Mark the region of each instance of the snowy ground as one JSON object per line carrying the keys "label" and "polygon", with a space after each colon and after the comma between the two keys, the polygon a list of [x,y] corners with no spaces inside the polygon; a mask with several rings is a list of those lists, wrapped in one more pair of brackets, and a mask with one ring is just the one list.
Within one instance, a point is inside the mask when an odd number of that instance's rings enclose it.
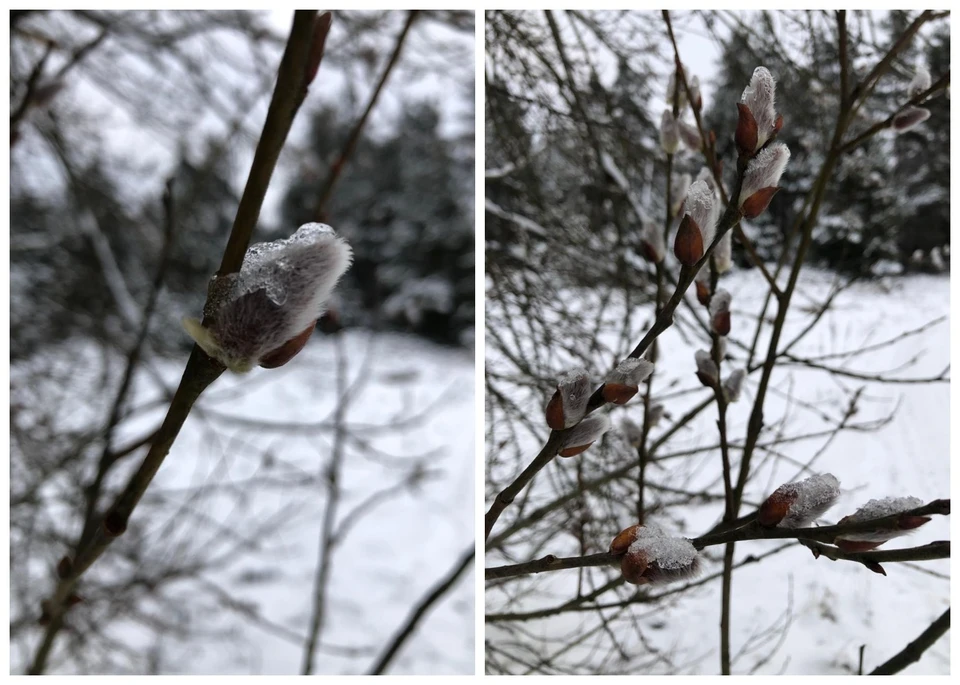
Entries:
{"label": "snowy ground", "polygon": [[[474,539],[474,369],[472,352],[435,346],[416,337],[355,331],[344,334],[343,345],[353,397],[345,418],[348,433],[339,521],[375,493],[391,489],[357,521],[335,554],[329,589],[330,608],[314,666],[317,673],[364,673],[420,598],[452,569]],[[205,393],[188,420],[147,496],[166,498],[173,521],[180,507],[188,507],[242,536],[249,521],[261,521],[280,512],[272,539],[259,540],[264,549],[207,575],[237,601],[250,605],[280,629],[266,630],[229,611],[207,619],[234,632],[229,645],[197,639],[185,646],[165,646],[165,663],[176,663],[180,672],[194,674],[298,674],[303,654],[301,637],[308,633],[325,491],[323,485],[303,486],[303,476],[321,476],[331,459],[334,432],[329,428],[337,398],[334,339],[318,335],[296,359],[277,371],[256,370],[245,376],[225,374]],[[393,663],[390,673],[462,674],[474,671],[474,575],[470,570],[430,613]],[[145,563],[176,553],[192,534],[162,521],[144,521],[152,541]],[[123,423],[119,444],[157,425],[165,410],[162,406]],[[126,644],[147,646],[138,626],[118,625],[110,629]],[[155,383],[143,377],[137,387],[137,405],[159,396]],[[182,372],[182,362],[166,362],[159,368],[168,385],[175,386]],[[217,492],[244,489],[245,480],[266,477],[273,486],[248,487],[240,500]],[[425,476],[417,486],[395,488],[418,462]],[[275,426],[279,422],[302,424],[287,431]],[[254,419],[258,425],[238,423],[237,417]],[[194,502],[197,487],[206,497]],[[223,541],[212,537],[206,544],[217,545]]]}
{"label": "snowy ground", "polygon": [[[886,578],[853,563],[813,559],[808,549],[794,547],[735,572],[733,586],[732,651],[735,656],[750,643],[751,650],[734,663],[734,673],[855,674],[860,646],[865,644],[864,669],[870,671],[915,638],[949,606],[949,561],[885,564]],[[949,383],[883,385],[854,378],[833,378],[821,371],[790,365],[774,375],[764,414],[768,424],[790,413],[783,433],[797,436],[823,427],[815,412],[840,417],[850,397],[863,386],[855,421],[866,421],[896,412],[892,421],[875,431],[842,433],[828,445],[823,438],[784,444],[780,450],[802,465],[822,448],[812,468],[838,476],[843,493],[839,504],[822,519],[830,524],[874,497],[914,495],[926,501],[949,496]],[[949,313],[949,279],[918,276],[856,285],[839,297],[834,308],[795,350],[796,355],[816,356],[861,349],[917,327]],[[660,615],[650,607],[634,606],[650,646],[672,655],[674,672],[711,674],[719,671],[720,581],[684,594]],[[871,352],[849,364],[850,370],[901,378],[935,376],[949,365],[949,325],[946,320],[903,342]],[[664,337],[657,369],[659,388],[680,381],[672,390],[695,387],[692,344],[672,329]],[[522,611],[555,606],[576,595],[577,571],[540,574],[509,610]],[[694,491],[707,487],[717,492],[717,452],[713,450],[666,465],[669,471],[655,474],[663,482]],[[722,283],[733,295],[734,336],[739,322],[752,333],[752,317],[766,288],[759,274],[733,272]],[[810,270],[802,277],[796,306],[788,319],[784,340],[789,340],[811,320],[805,305],[819,300],[828,290],[833,276]],[[565,613],[545,619],[524,621],[523,626],[531,635],[569,638],[596,624],[595,614]],[[658,524],[691,537],[706,531],[722,514],[720,503],[676,512]],[[779,484],[797,479],[800,466],[785,459],[770,460],[747,490],[746,499],[755,504]],[[669,453],[716,442],[715,410],[707,412],[669,443]],[[949,674],[949,640],[943,639],[905,672],[912,674]],[[888,543],[885,548],[907,547],[949,538],[949,517],[938,517],[911,536]],[[727,416],[732,437],[742,439],[759,375],[753,373],[745,387],[745,396]],[[671,399],[666,408],[675,416],[703,399],[703,390]],[[771,550],[780,544],[774,540],[737,544],[737,559]],[[576,543],[566,535],[537,554],[577,555]],[[528,508],[551,498],[551,477],[537,478]],[[704,574],[716,573],[722,566],[722,549],[713,547]],[[615,426],[624,415],[643,420],[639,404],[612,413]],[[487,612],[502,612],[501,593],[488,593]],[[571,663],[588,654],[592,641],[566,655]],[[502,636],[496,624],[487,624],[487,639],[494,642]],[[614,570],[596,569],[599,584],[616,576]],[[756,643],[757,634],[776,627],[769,641]],[[727,350],[740,361],[745,353],[731,343]],[[488,555],[487,566],[505,563],[499,555]],[[823,362],[839,367],[846,360],[838,355]],[[799,410],[801,400],[816,411]],[[635,639],[628,629],[618,638]],[[527,451],[531,456],[539,446],[531,443]]]}

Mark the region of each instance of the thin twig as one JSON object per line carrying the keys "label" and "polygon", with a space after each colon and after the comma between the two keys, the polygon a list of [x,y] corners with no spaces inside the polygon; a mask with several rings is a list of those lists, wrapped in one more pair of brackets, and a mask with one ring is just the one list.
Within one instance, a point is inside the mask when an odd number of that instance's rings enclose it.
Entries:
{"label": "thin twig", "polygon": [[417,626],[432,606],[444,596],[454,585],[463,573],[472,567],[475,554],[475,548],[471,546],[452,570],[418,602],[369,672],[370,675],[379,675],[384,673],[392,661],[395,655],[416,630]]}

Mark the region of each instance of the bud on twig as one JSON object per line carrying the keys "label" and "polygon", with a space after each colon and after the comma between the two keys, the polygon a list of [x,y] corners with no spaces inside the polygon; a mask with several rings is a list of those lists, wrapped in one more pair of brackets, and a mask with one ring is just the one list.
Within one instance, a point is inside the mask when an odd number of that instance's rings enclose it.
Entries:
{"label": "bud on twig", "polygon": [[697,575],[700,569],[699,553],[688,539],[666,536],[659,527],[651,525],[634,525],[618,534],[611,545],[611,552],[624,554],[621,560],[621,572],[624,580],[634,585],[661,584],[692,578]]}
{"label": "bud on twig", "polygon": [[680,134],[678,122],[670,110],[665,110],[662,116],[660,130],[660,135],[661,145],[664,151],[668,154],[673,154],[677,152],[680,144]]}
{"label": "bud on twig", "polygon": [[709,246],[714,237],[716,227],[720,214],[720,204],[717,200],[714,192],[706,181],[696,181],[690,186],[685,203],[685,210],[694,220],[702,235],[703,246]]}
{"label": "bud on twig", "polygon": [[643,247],[644,255],[648,260],[655,264],[661,263],[665,257],[666,249],[663,230],[652,222],[644,222],[641,234],[641,243]]}
{"label": "bud on twig", "polygon": [[546,421],[549,427],[554,430],[561,430],[575,425],[583,418],[590,395],[590,381],[585,369],[574,369],[561,376],[558,383],[557,389],[546,408]]}
{"label": "bud on twig", "polygon": [[714,294],[710,301],[709,309],[712,330],[718,335],[725,336],[729,334],[731,325],[730,312],[731,296],[729,292],[723,289],[719,289]]}
{"label": "bud on twig", "polygon": [[695,357],[697,368],[697,376],[703,385],[710,388],[714,388],[717,386],[719,373],[717,366],[709,352],[702,350],[695,351]]}
{"label": "bud on twig", "polygon": [[764,211],[778,189],[777,185],[790,157],[790,151],[784,143],[776,143],[764,149],[748,163],[740,193],[739,202],[743,215],[747,218],[754,218]]}
{"label": "bud on twig", "polygon": [[930,73],[926,66],[921,64],[917,66],[916,72],[907,89],[908,98],[912,99],[931,88],[932,82]]}
{"label": "bud on twig", "polygon": [[[746,125],[756,130],[756,139],[752,151],[748,146],[743,148],[745,154],[751,154],[764,145],[779,129],[778,119],[775,109],[775,81],[769,70],[761,66],[754,70],[750,83],[743,92],[741,102],[749,111],[754,123]],[[741,144],[741,127],[743,123],[743,108],[740,106],[741,118],[737,130],[737,143],[739,149]],[[745,144],[751,142],[749,130],[742,141]]]}
{"label": "bud on twig", "polygon": [[732,403],[738,401],[740,396],[744,379],[746,375],[745,369],[736,369],[723,381],[723,389],[728,402]]}
{"label": "bud on twig", "polygon": [[[841,550],[852,552],[869,551],[896,537],[904,535],[930,521],[930,517],[920,516],[903,516],[896,527],[846,534],[834,541]],[[852,514],[841,519],[837,525],[862,522],[885,517],[920,507],[924,503],[917,497],[904,497],[898,498],[888,497],[881,499],[872,499]]]}
{"label": "bud on twig", "polygon": [[692,101],[691,104],[694,110],[699,111],[702,109],[702,98],[700,90],[700,82],[698,76],[694,75],[691,79],[688,80],[688,85]]}
{"label": "bud on twig", "polygon": [[700,229],[688,212],[682,219],[675,239],[674,250],[675,256],[682,265],[690,267],[697,263],[702,257],[704,253],[704,240]]}
{"label": "bud on twig", "polygon": [[670,75],[666,92],[666,103],[672,108],[676,96],[678,105],[680,111],[687,105],[686,91],[682,86],[682,84],[678,84],[677,77],[677,72],[675,69]]}
{"label": "bud on twig", "polygon": [[813,476],[802,481],[781,485],[758,509],[758,521],[761,525],[769,527],[794,528],[808,527],[835,504],[840,495],[839,482],[832,474],[827,473]]}
{"label": "bud on twig", "polygon": [[303,347],[339,279],[350,265],[351,251],[347,243],[325,224],[310,223],[304,225],[289,239],[253,245],[249,248],[239,273],[214,279],[205,312],[209,319],[208,327],[196,319],[185,318],[182,323],[189,334],[205,352],[235,372],[245,372],[264,362],[273,367],[285,363]]}
{"label": "bud on twig", "polygon": [[571,457],[581,453],[587,449],[606,432],[611,428],[610,418],[604,414],[595,413],[580,421],[571,431],[564,441],[564,446],[559,452],[560,457]]}
{"label": "bud on twig", "polygon": [[638,392],[639,386],[653,371],[654,365],[646,359],[628,358],[620,362],[616,368],[609,373],[602,389],[602,394],[605,401],[617,404],[624,404],[628,401]]}
{"label": "bud on twig", "polygon": [[910,106],[906,108],[895,116],[892,122],[892,127],[899,133],[908,131],[925,121],[930,117],[930,111],[926,108]]}
{"label": "bud on twig", "polygon": [[710,301],[710,278],[709,269],[702,268],[695,279],[695,285],[696,295],[699,303],[704,306],[708,306]]}

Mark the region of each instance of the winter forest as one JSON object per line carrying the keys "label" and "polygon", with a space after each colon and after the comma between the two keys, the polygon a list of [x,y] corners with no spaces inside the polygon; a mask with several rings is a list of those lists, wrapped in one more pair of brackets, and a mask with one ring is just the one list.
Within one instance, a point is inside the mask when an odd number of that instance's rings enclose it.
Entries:
{"label": "winter forest", "polygon": [[485,104],[485,669],[488,674],[949,674],[949,193],[950,13],[938,11],[569,11],[486,11],[483,96]]}
{"label": "winter forest", "polygon": [[[14,11],[10,13],[11,209],[10,232],[10,673],[116,674],[472,673],[474,669],[474,511],[463,505],[474,497],[474,11],[247,12],[243,11]],[[247,244],[270,242],[255,259]]]}

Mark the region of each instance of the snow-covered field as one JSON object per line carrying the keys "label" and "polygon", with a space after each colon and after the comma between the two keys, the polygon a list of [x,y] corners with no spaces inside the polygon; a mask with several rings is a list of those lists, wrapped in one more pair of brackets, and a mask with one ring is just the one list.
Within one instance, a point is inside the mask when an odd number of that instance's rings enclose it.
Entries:
{"label": "snow-covered field", "polygon": [[[146,497],[165,499],[170,520],[142,521],[148,540],[145,566],[193,544],[222,545],[224,536],[197,535],[171,524],[182,506],[241,537],[253,523],[276,517],[270,534],[255,541],[258,549],[204,576],[224,589],[232,600],[252,607],[266,621],[250,622],[234,611],[205,616],[202,624],[232,630],[229,644],[196,636],[188,645],[164,645],[164,663],[176,663],[178,672],[194,674],[298,674],[310,620],[323,508],[327,500],[325,475],[334,449],[333,417],[337,399],[337,353],[333,337],[317,335],[299,356],[280,370],[256,370],[245,376],[224,374],[200,399]],[[328,589],[329,610],[316,654],[314,673],[364,673],[419,599],[449,572],[474,541],[474,369],[472,352],[439,347],[410,336],[345,332],[341,345],[350,387],[338,522],[357,516],[335,553]],[[393,662],[390,673],[462,674],[474,671],[474,575],[471,569],[432,610]],[[122,423],[118,444],[154,428],[166,410],[161,400],[157,407]],[[150,647],[142,626],[119,623],[106,629],[125,645]],[[145,375],[138,379],[135,405],[144,405],[161,395],[154,381]],[[172,388],[182,374],[183,361],[160,364],[159,373]],[[77,382],[95,381],[96,373],[80,373]],[[400,485],[416,470],[423,476],[406,486]],[[193,597],[186,584],[181,593],[187,603]]]}
{"label": "snow-covered field", "polygon": [[[802,465],[822,450],[810,467],[816,472],[832,472],[841,482],[842,498],[821,521],[833,523],[876,496],[916,496],[926,501],[949,496],[949,384],[881,384],[856,377],[859,373],[895,378],[920,378],[940,375],[950,363],[948,319],[890,346],[879,346],[852,360],[839,353],[862,350],[949,314],[949,281],[947,277],[917,276],[854,285],[838,297],[833,308],[792,352],[799,357],[822,357],[821,363],[853,372],[842,377],[799,365],[785,366],[775,373],[765,407],[765,424],[776,424],[785,438],[822,430],[843,416],[852,397],[862,388],[851,423],[866,423],[893,414],[893,419],[874,430],[842,432],[830,441],[827,436],[779,444],[779,458],[760,459],[759,473],[746,490],[745,514],[781,483],[799,479]],[[814,559],[808,549],[796,545],[734,573],[732,604],[733,673],[856,674],[862,644],[866,672],[896,654],[949,606],[949,560],[885,565],[886,578],[854,563]],[[672,668],[660,663],[655,672],[719,673],[720,584],[718,580],[655,605],[633,605],[627,612],[607,611],[611,627],[629,653],[661,651],[672,659]],[[666,401],[667,409],[675,418],[707,396],[694,377],[694,344],[673,328],[663,336],[653,395],[691,389]],[[721,492],[718,450],[708,450],[691,456],[668,460],[651,473],[656,482],[690,491]],[[527,593],[515,593],[510,612],[557,606],[577,595],[578,571],[558,571],[523,580]],[[721,284],[733,294],[733,337],[748,341],[766,284],[758,273],[732,272]],[[780,348],[811,321],[812,306],[825,297],[834,276],[810,269],[803,274]],[[568,640],[598,625],[596,612],[569,612],[521,623],[527,635]],[[707,531],[722,515],[722,502],[682,508],[654,522],[690,538]],[[715,407],[711,407],[670,441],[664,451],[671,453],[717,443]],[[883,550],[949,539],[949,517],[935,517],[927,526],[883,546]],[[910,674],[949,674],[949,639],[942,639],[905,671]],[[754,372],[746,381],[744,397],[730,408],[728,422],[731,438],[742,441],[759,374]],[[526,512],[553,498],[556,479],[542,475],[534,482]],[[604,631],[560,657],[567,664],[586,658],[599,643],[615,651]],[[571,534],[552,541],[534,555],[577,556],[577,543]],[[737,543],[736,560],[775,549],[781,541]],[[642,404],[636,400],[610,414],[615,426],[627,415],[642,423]],[[716,574],[722,567],[722,547],[709,548],[703,575]],[[742,364],[746,352],[731,341],[725,374]],[[498,554],[488,554],[487,567],[531,558],[514,546],[511,561]],[[618,576],[616,570],[596,568],[590,589]],[[487,613],[504,612],[500,590],[487,595]],[[629,622],[635,617],[641,624],[647,647],[638,646]],[[497,623],[487,623],[487,640],[495,643],[505,635]],[[595,446],[578,458],[598,460],[601,451]],[[595,551],[602,551],[617,532],[612,529],[607,539],[597,541]],[[523,451],[532,457],[539,447],[532,439]],[[493,533],[513,521],[508,510]],[[595,477],[608,463],[589,469]],[[666,427],[661,425],[651,433],[654,440]],[[614,592],[600,601],[617,601]],[[604,441],[618,440],[614,431]],[[530,407],[535,416],[542,405]]]}

